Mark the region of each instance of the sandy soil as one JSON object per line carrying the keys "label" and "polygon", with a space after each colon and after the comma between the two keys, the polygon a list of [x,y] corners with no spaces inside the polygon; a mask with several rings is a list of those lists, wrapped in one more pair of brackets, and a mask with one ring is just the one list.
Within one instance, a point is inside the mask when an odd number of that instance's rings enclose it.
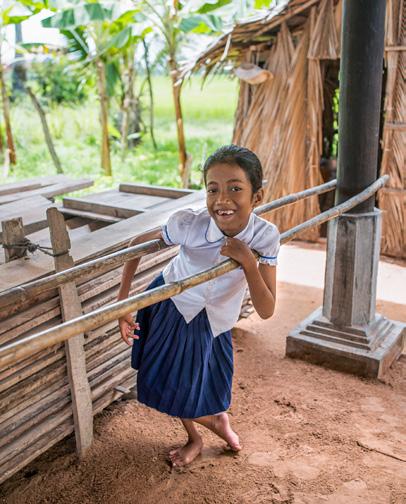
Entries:
{"label": "sandy soil", "polygon": [[[203,503],[210,504],[291,503],[300,504],[406,504],[406,356],[402,356],[391,371],[386,384],[339,373],[305,363],[284,358],[285,339],[289,330],[321,304],[322,290],[280,283],[277,313],[270,321],[262,321],[255,315],[240,322],[234,338],[235,372],[231,417],[233,425],[240,435],[244,448],[238,456],[223,450],[223,442],[201,427],[205,442],[203,453],[188,468],[172,469],[167,461],[166,452],[184,441],[184,433],[178,421],[142,406],[134,400],[114,403],[95,419],[95,445],[84,462],[77,464],[72,438],[62,442],[5,483],[0,490],[0,502],[10,504],[32,503],[73,504]],[[389,317],[406,322],[406,307],[389,303],[379,303],[378,310]]]}

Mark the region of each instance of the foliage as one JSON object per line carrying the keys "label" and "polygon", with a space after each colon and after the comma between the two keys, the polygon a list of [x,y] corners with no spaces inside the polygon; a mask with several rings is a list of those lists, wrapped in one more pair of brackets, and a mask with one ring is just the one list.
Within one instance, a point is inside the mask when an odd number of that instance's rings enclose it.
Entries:
{"label": "foliage", "polygon": [[[153,77],[153,84],[156,101],[156,134],[159,139],[159,149],[155,151],[148,137],[135,149],[130,151],[124,162],[121,158],[118,143],[112,145],[112,158],[114,169],[112,178],[102,176],[99,165],[99,152],[100,148],[98,114],[98,105],[95,97],[90,95],[89,99],[79,106],[73,107],[62,104],[52,107],[47,115],[57,151],[66,167],[66,174],[73,177],[90,177],[95,179],[95,187],[89,188],[86,192],[93,192],[107,188],[116,188],[118,183],[128,181],[146,183],[176,187],[181,185],[177,169],[178,159],[176,133],[170,83],[169,78]],[[185,126],[188,132],[188,148],[193,158],[192,175],[192,187],[196,188],[201,187],[201,166],[204,159],[219,146],[231,141],[233,122],[237,93],[236,82],[224,77],[216,77],[201,89],[201,79],[196,77],[184,84],[183,101],[185,109]],[[31,103],[22,101],[12,111],[12,117],[15,128],[19,161],[14,173],[7,181],[55,174],[55,170],[44,142],[38,116],[32,108]],[[0,183],[5,182],[0,173]]]}
{"label": "foliage", "polygon": [[75,68],[66,56],[48,58],[43,61],[39,61],[32,63],[29,73],[29,79],[35,83],[35,89],[41,96],[45,100],[50,104],[56,104],[65,103],[67,104],[80,103],[88,96],[88,88],[86,85],[86,80]]}

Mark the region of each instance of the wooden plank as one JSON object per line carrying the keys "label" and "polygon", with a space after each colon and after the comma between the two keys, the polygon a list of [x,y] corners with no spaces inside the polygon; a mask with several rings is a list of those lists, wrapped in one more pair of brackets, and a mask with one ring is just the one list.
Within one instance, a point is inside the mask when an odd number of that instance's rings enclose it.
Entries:
{"label": "wooden plank", "polygon": [[[20,201],[5,205],[0,206],[0,221],[21,217],[23,220],[24,231],[25,235],[33,233],[47,227],[48,223],[47,224],[46,210],[55,204],[45,198],[40,198],[27,198],[22,205]],[[0,236],[0,244],[3,240],[3,234],[1,231]]]}
{"label": "wooden plank", "polygon": [[21,201],[15,201],[0,206],[0,220],[4,220],[10,218],[22,216],[21,213],[22,211],[27,213],[28,209],[48,207],[51,203],[48,199],[40,195],[36,195],[24,199],[24,205],[21,204]]}
{"label": "wooden plank", "polygon": [[143,194],[137,194],[126,192],[121,192],[117,190],[111,190],[98,193],[94,193],[86,196],[86,199],[97,202],[111,204],[118,207],[138,210],[139,209],[147,209],[153,206],[166,202],[172,198],[151,195]]}
{"label": "wooden plank", "polygon": [[60,207],[59,210],[63,215],[70,216],[80,217],[84,219],[100,222],[110,223],[114,223],[119,222],[124,219],[118,217],[114,217],[109,215],[103,215],[99,213],[95,213],[87,211],[80,210],[69,208],[64,207]]}
{"label": "wooden plank", "polygon": [[[65,345],[67,361],[67,368],[71,391],[77,453],[81,458],[85,455],[93,440],[93,424],[92,407],[89,383],[87,379],[84,346],[84,337],[82,333],[67,341]],[[63,216],[58,210],[53,208],[47,212],[55,263],[55,270],[60,271],[72,267],[74,263],[69,251],[71,245]],[[81,315],[82,310],[75,283],[71,282],[59,287],[63,320],[66,321]]]}
{"label": "wooden plank", "polygon": [[54,175],[56,176],[37,177],[30,179],[25,179],[23,180],[0,185],[0,194],[1,196],[14,193],[18,193],[36,189],[58,183],[68,179],[67,175]]}
{"label": "wooden plank", "polygon": [[[149,230],[156,228],[165,223],[170,215],[175,211],[182,208],[191,208],[195,209],[204,207],[205,201],[205,194],[202,190],[177,200],[170,200],[158,208],[111,225],[106,228],[95,231],[72,245],[71,253],[76,264],[84,261],[119,249],[127,246],[130,239]],[[53,258],[43,254],[36,254],[27,261],[20,259],[0,266],[0,291],[7,289],[44,276],[54,271]]]}
{"label": "wooden plank", "polygon": [[93,181],[90,179],[85,179],[69,180],[70,179],[44,187],[39,188],[34,190],[0,196],[0,205],[27,198],[32,196],[39,195],[49,198],[82,189],[93,185]]}
{"label": "wooden plank", "polygon": [[137,194],[144,194],[157,196],[161,196],[175,199],[192,194],[197,191],[186,189],[180,189],[158,186],[142,184],[123,183],[119,185],[119,191],[125,192],[129,192]]}
{"label": "wooden plank", "polygon": [[144,212],[144,209],[138,209],[119,207],[112,204],[105,203],[98,201],[96,202],[86,198],[63,198],[63,207],[66,209],[71,209],[89,212],[96,214],[101,214],[111,216],[118,218],[129,218]]}
{"label": "wooden plank", "polygon": [[4,252],[5,262],[9,262],[16,259],[20,258],[25,257],[27,253],[27,249],[17,247],[11,248],[14,245],[21,244],[25,241],[25,237],[22,220],[21,218],[14,218],[6,221],[2,221],[2,233],[4,237]]}

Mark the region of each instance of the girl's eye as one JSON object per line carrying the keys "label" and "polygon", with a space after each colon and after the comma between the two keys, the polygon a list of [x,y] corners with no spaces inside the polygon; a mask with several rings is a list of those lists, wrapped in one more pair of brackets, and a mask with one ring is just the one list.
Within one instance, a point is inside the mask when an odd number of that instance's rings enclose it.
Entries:
{"label": "girl's eye", "polygon": [[216,191],[216,189],[212,188],[211,189],[207,189],[207,193],[215,193]]}
{"label": "girl's eye", "polygon": [[237,186],[234,186],[230,189],[235,192],[243,190],[241,188]]}

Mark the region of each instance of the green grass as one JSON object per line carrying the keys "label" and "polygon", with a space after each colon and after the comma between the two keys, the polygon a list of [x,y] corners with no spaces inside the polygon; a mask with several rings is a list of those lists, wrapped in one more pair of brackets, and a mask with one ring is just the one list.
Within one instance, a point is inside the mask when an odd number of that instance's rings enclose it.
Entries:
{"label": "green grass", "polygon": [[[129,151],[125,159],[121,159],[118,141],[113,141],[111,146],[113,178],[103,176],[100,166],[100,127],[98,119],[98,101],[94,98],[77,107],[60,106],[52,108],[47,115],[56,149],[66,174],[73,177],[92,177],[95,181],[95,185],[86,191],[93,191],[117,186],[121,182],[127,181],[170,186],[180,186],[180,179],[178,175],[178,157],[176,133],[171,87],[168,77],[155,77],[153,82],[155,102],[155,135],[158,145],[156,152],[148,134],[144,136],[140,145]],[[234,115],[237,97],[237,82],[224,77],[219,77],[207,82],[201,89],[201,79],[197,77],[183,85],[182,100],[187,148],[192,157],[192,183],[195,188],[201,186],[201,165],[205,158],[218,147],[231,141]],[[23,101],[12,105],[12,122],[17,152],[18,163],[13,172],[6,180],[0,176],[0,183],[11,182],[19,179],[56,174],[45,144],[39,118],[28,101]],[[142,119],[148,123],[148,115],[146,110]],[[146,92],[143,102],[147,103]]]}

